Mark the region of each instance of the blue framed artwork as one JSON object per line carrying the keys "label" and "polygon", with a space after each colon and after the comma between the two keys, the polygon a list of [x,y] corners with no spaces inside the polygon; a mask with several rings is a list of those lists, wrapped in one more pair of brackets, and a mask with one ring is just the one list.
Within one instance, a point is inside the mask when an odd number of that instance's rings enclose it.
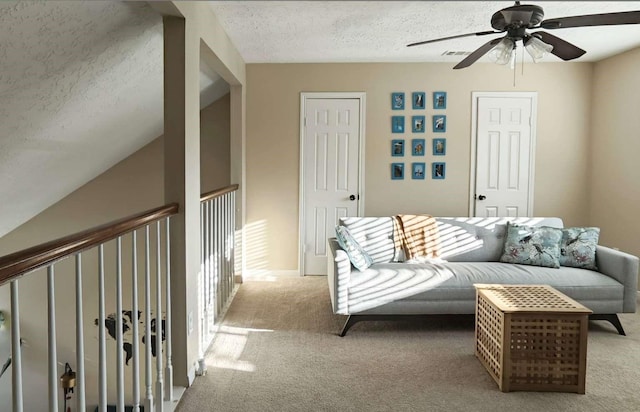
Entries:
{"label": "blue framed artwork", "polygon": [[433,116],[433,132],[441,132],[441,133],[446,131],[446,116],[444,115],[437,115]]}
{"label": "blue framed artwork", "polygon": [[415,133],[424,133],[425,131],[425,116],[412,116],[412,132]]}
{"label": "blue framed artwork", "polygon": [[433,139],[433,155],[436,156],[444,156],[446,153],[446,139],[442,138],[437,138]]}
{"label": "blue framed artwork", "polygon": [[432,163],[432,179],[445,179],[446,165],[444,162],[436,162]]}
{"label": "blue framed artwork", "polygon": [[425,154],[425,139],[413,139],[412,142],[412,147],[411,154],[414,156],[424,156]]}
{"label": "blue framed artwork", "polygon": [[392,156],[404,156],[404,151],[405,141],[402,139],[394,139],[393,141],[392,139],[391,152]]}
{"label": "blue framed artwork", "polygon": [[404,116],[392,116],[392,133],[404,133],[404,130],[405,120]]}
{"label": "blue framed artwork", "polygon": [[403,92],[393,92],[391,96],[391,100],[392,110],[404,110],[405,106],[405,93]]}
{"label": "blue framed artwork", "polygon": [[391,166],[391,179],[394,180],[403,180],[404,178],[404,163],[392,163]]}
{"label": "blue framed artwork", "polygon": [[433,109],[446,109],[447,101],[447,92],[438,91],[437,92],[433,92]]}
{"label": "blue framed artwork", "polygon": [[413,92],[412,95],[412,109],[419,110],[424,110],[426,106],[425,105],[425,100],[426,96],[424,92]]}
{"label": "blue framed artwork", "polygon": [[425,179],[425,163],[421,162],[422,163],[412,163],[412,179]]}

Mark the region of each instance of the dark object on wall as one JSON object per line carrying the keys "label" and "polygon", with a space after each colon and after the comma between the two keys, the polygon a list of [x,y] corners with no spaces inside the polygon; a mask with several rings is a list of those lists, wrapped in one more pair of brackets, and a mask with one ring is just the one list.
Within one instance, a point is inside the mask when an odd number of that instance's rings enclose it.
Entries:
{"label": "dark object on wall", "polygon": [[[131,326],[133,322],[137,322],[142,323],[140,319],[142,312],[138,310],[137,318],[134,319],[133,312],[130,310],[122,310],[122,329],[124,341],[123,342],[123,349],[126,355],[125,362],[127,366],[133,355],[133,347],[130,341],[131,337],[129,332],[131,332]],[[105,318],[104,326],[107,330],[109,336],[115,340],[116,338],[116,327],[117,323],[116,314],[112,313]],[[151,348],[152,356],[156,357],[156,318],[151,318]],[[146,336],[144,333],[144,328],[142,324],[139,329],[141,333],[141,339],[143,344],[146,344]],[[161,339],[165,342],[165,321],[163,318],[162,323],[162,335]],[[94,324],[99,327],[99,320],[95,318]]]}

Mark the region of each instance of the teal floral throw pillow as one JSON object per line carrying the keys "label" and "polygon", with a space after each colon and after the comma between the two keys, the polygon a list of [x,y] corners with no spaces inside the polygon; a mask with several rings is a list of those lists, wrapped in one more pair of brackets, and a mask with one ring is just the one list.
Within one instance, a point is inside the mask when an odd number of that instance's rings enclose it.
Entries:
{"label": "teal floral throw pillow", "polygon": [[589,269],[593,270],[597,270],[596,261],[596,249],[599,238],[600,229],[596,227],[575,227],[573,228],[567,228],[563,229],[563,234],[560,249],[560,256],[559,261],[561,266],[566,266]]}
{"label": "teal floral throw pillow", "polygon": [[347,228],[343,226],[336,226],[336,236],[339,244],[345,251],[354,267],[362,272],[372,265],[372,259],[364,249],[360,245],[351,234]]}
{"label": "teal floral throw pillow", "polygon": [[503,255],[501,257],[500,262],[559,268],[560,244],[562,237],[562,229],[543,226],[538,227],[532,226],[517,225],[508,222],[507,227],[507,236],[505,242]]}

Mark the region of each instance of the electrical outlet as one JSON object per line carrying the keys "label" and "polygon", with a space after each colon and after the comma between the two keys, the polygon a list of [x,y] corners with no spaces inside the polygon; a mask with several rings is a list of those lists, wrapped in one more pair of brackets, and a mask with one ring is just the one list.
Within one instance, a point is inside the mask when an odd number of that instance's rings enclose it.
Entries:
{"label": "electrical outlet", "polygon": [[188,316],[188,335],[190,335],[192,333],[193,329],[193,312],[191,311]]}

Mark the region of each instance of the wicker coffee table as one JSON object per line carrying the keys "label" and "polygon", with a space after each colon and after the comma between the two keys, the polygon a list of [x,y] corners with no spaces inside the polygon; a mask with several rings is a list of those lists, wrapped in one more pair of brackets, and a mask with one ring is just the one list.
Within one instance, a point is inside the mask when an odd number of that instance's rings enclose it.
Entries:
{"label": "wicker coffee table", "polygon": [[588,316],[592,311],[549,286],[543,285],[475,285],[477,290],[475,355],[485,367],[503,392],[519,390],[526,391],[551,391],[585,393]]}

